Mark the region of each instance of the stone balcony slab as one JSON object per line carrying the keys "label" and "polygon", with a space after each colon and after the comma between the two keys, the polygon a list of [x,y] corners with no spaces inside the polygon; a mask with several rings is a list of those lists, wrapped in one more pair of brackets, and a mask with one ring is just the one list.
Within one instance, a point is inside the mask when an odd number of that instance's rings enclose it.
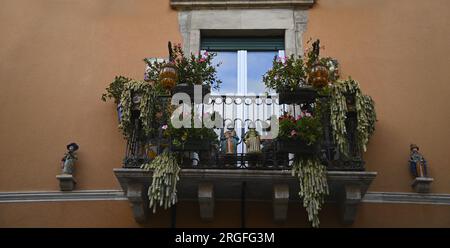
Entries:
{"label": "stone balcony slab", "polygon": [[[195,200],[199,202],[200,216],[205,220],[212,220],[214,215],[214,201],[232,201],[241,200],[242,188],[245,184],[245,201],[265,201],[273,203],[274,211],[274,220],[279,222],[287,219],[287,207],[289,202],[300,202],[298,194],[299,186],[298,179],[291,175],[290,170],[259,170],[237,169],[182,169],[180,173],[180,180],[178,184],[178,197],[180,201],[189,200]],[[328,171],[327,176],[330,189],[330,194],[325,201],[339,204],[343,223],[351,224],[355,218],[358,206],[372,181],[376,176],[377,172],[353,171]],[[145,222],[149,215],[147,191],[152,179],[152,172],[139,169],[117,168],[114,172],[120,184],[133,207],[133,212],[137,222]]]}

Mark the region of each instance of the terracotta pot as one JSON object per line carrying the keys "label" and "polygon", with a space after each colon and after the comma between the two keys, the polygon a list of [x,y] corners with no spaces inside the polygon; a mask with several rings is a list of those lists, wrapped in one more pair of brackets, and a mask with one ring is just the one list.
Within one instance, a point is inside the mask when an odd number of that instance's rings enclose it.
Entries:
{"label": "terracotta pot", "polygon": [[170,91],[174,88],[177,80],[177,74],[175,65],[174,65],[170,63],[166,63],[162,68],[159,77],[161,83],[164,88]]}
{"label": "terracotta pot", "polygon": [[329,75],[328,68],[325,66],[321,64],[314,64],[309,75],[309,80],[308,80],[310,84],[317,88],[319,88],[323,87],[327,85],[329,81]]}

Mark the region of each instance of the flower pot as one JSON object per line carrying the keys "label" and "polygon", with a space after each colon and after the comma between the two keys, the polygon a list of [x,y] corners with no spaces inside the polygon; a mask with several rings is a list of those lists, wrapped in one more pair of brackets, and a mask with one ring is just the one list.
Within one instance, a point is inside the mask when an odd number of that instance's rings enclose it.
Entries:
{"label": "flower pot", "polygon": [[[172,92],[173,94],[180,93],[184,93],[188,94],[191,100],[191,102],[194,102],[195,96],[194,91],[195,93],[195,87],[194,85],[180,84],[175,86]],[[203,101],[204,97],[211,92],[211,87],[207,85],[201,85],[202,87],[201,97],[200,102],[199,101],[195,101],[195,103],[200,103]]]}
{"label": "flower pot", "polygon": [[309,74],[309,78],[308,83],[317,88],[319,88],[323,87],[327,85],[329,81],[329,75],[328,68],[324,65],[318,63],[313,65]]}
{"label": "flower pot", "polygon": [[276,147],[278,152],[282,152],[300,154],[305,154],[312,155],[318,153],[320,148],[319,143],[316,143],[309,145],[304,141],[299,139],[294,139],[290,140],[277,140],[277,145]]}
{"label": "flower pot", "polygon": [[166,63],[161,69],[161,71],[159,77],[161,85],[167,90],[170,91],[173,89],[176,83],[177,79],[177,74],[175,65],[174,65],[170,63]]}
{"label": "flower pot", "polygon": [[317,92],[314,88],[310,87],[302,87],[298,88],[293,91],[287,90],[279,92],[278,91],[279,97],[279,103],[282,104],[297,104],[310,103],[314,102],[317,96]]}

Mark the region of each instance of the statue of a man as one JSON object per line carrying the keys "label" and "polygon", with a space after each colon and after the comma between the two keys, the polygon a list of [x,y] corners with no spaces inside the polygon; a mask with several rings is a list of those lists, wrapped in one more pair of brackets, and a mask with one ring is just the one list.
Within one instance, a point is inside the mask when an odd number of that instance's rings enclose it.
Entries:
{"label": "statue of a man", "polygon": [[409,164],[411,172],[414,177],[428,177],[427,168],[427,163],[425,159],[421,153],[419,153],[419,148],[416,144],[411,144],[410,147],[410,151],[411,151],[410,155]]}
{"label": "statue of a man", "polygon": [[246,143],[247,153],[259,153],[261,152],[260,141],[260,136],[258,132],[257,133],[255,125],[252,121],[248,126],[249,130],[245,133],[244,140],[245,145]]}
{"label": "statue of a man", "polygon": [[71,143],[66,146],[68,151],[64,156],[61,161],[62,161],[62,166],[61,164],[63,174],[72,174],[74,170],[74,164],[77,159],[76,151],[78,150],[79,146],[75,143]]}
{"label": "statue of a man", "polygon": [[234,131],[234,126],[231,122],[228,126],[227,124],[227,130],[221,138],[221,151],[224,153],[229,154],[233,154],[237,153],[237,146],[239,142],[239,138],[236,134],[235,129]]}

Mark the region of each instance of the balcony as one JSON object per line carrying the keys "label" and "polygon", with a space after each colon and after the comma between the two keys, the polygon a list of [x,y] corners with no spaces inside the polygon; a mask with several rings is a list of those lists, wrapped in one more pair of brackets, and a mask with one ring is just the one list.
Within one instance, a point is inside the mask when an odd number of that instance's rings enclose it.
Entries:
{"label": "balcony", "polygon": [[[222,128],[214,129],[220,138],[224,135],[224,127],[230,122],[234,122],[237,126],[236,131],[240,138],[237,149],[237,153],[227,154],[214,146],[198,144],[181,148],[173,148],[170,140],[165,139],[161,134],[156,138],[145,140],[139,140],[131,137],[128,142],[123,167],[114,169],[114,173],[132,205],[135,220],[140,223],[146,222],[150,218],[147,192],[152,179],[152,171],[147,171],[140,169],[142,163],[151,161],[148,151],[149,144],[155,148],[156,153],[160,153],[163,148],[178,152],[183,155],[181,166],[180,180],[178,184],[178,200],[198,200],[200,217],[206,221],[214,220],[214,203],[218,200],[240,200],[242,204],[256,200],[270,201],[273,205],[273,221],[284,221],[287,217],[288,202],[300,200],[298,195],[299,187],[298,178],[291,175],[291,167],[293,154],[280,150],[276,140],[265,134],[270,130],[264,127],[270,115],[278,116],[282,113],[288,112],[295,116],[303,109],[311,108],[314,103],[308,101],[297,104],[293,102],[280,102],[277,96],[211,96],[206,104],[196,104],[195,107],[202,113],[218,112],[223,118]],[[332,140],[330,123],[327,119],[322,120],[323,130],[323,137],[318,148],[322,163],[327,166],[327,176],[330,192],[326,202],[333,204],[339,204],[341,211],[341,221],[346,224],[351,224],[355,219],[357,207],[377,173],[366,171],[360,150],[356,147],[356,115],[349,113],[346,124],[348,132],[349,156],[341,156]],[[242,138],[247,129],[245,124],[252,119],[261,123],[259,130],[263,137],[261,153],[255,155],[246,153],[246,148],[242,142]],[[140,131],[139,125],[136,121],[135,133]]]}

